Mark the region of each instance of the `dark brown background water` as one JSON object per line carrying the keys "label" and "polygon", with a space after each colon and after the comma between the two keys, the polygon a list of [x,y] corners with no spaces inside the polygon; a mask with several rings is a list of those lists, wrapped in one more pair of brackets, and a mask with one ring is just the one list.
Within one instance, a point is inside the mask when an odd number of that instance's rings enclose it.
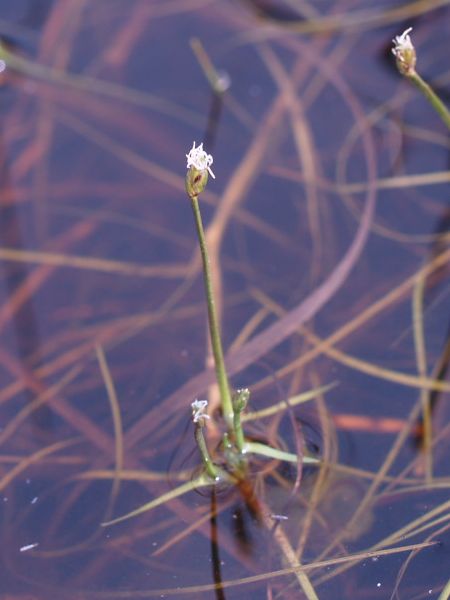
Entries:
{"label": "dark brown background water", "polygon": [[[191,493],[165,507],[111,528],[101,529],[110,496],[115,447],[111,409],[95,349],[102,347],[117,392],[124,438],[124,468],[154,473],[153,480],[122,481],[111,510],[117,517],[177,485],[177,473],[197,465],[189,414],[189,402],[206,394],[209,378],[204,372],[206,349],[205,315],[192,218],[184,192],[185,155],[195,139],[214,155],[214,175],[201,202],[205,222],[224,225],[220,254],[224,340],[233,368],[233,384],[253,388],[251,407],[255,410],[315,386],[338,382],[324,399],[294,410],[308,444],[337,463],[366,470],[365,476],[332,468],[322,485],[316,523],[304,543],[303,562],[363,552],[448,499],[448,421],[445,353],[449,330],[448,242],[449,238],[448,137],[445,127],[424,99],[397,74],[390,50],[392,37],[412,25],[420,70],[448,102],[448,4],[353,3],[319,4],[224,1],[25,0],[2,5],[0,31],[10,50],[34,63],[26,72],[9,64],[1,76],[0,317],[0,439],[1,599],[169,596],[223,598],[215,590],[184,587],[212,585],[212,563],[219,561],[224,582],[266,573],[286,566],[272,537],[242,514],[249,538],[245,549],[234,531],[241,500],[228,493],[219,496],[219,560],[211,550],[208,494]],[[409,552],[362,560],[341,575],[330,566],[310,572],[319,598],[390,598],[397,580],[399,598],[437,598],[448,577],[448,537],[445,519],[389,547],[436,539],[441,543],[414,555],[399,581]],[[370,187],[376,188],[376,211],[367,240],[349,275],[306,324],[322,340],[350,325],[334,342],[341,355],[316,350],[303,329],[253,350],[243,341],[237,362],[234,343],[245,325],[265,308],[249,337],[262,333],[328,279],[354,239]],[[406,423],[423,390],[413,336],[412,286],[403,283],[428,264],[430,272],[421,296],[427,375],[441,380],[441,393],[434,393],[432,478],[427,483],[423,474],[424,452]],[[290,518],[288,530],[298,542],[317,473],[307,468],[299,493],[288,502],[272,480],[267,483],[267,500]],[[224,598],[303,598],[291,575],[226,587]],[[196,36],[217,68],[228,75],[231,85],[222,99],[214,97],[189,43]],[[348,525],[377,473],[391,455],[394,462],[385,475],[399,476],[391,486],[383,477],[355,524]],[[286,417],[277,425],[291,451],[296,448],[291,421]],[[353,320],[384,297],[385,309],[359,323]],[[390,453],[400,433],[405,434],[394,456]],[[204,514],[205,521],[177,540]],[[172,539],[173,543],[161,554],[154,553]],[[265,420],[259,433],[271,427]]]}

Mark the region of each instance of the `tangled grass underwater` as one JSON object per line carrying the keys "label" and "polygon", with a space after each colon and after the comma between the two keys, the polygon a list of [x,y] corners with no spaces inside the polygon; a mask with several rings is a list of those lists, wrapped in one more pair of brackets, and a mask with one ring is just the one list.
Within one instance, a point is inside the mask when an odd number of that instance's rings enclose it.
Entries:
{"label": "tangled grass underwater", "polygon": [[[0,371],[1,598],[20,600],[62,598],[334,598],[448,598],[449,450],[449,261],[448,132],[425,99],[396,72],[391,40],[412,25],[420,72],[448,105],[448,1],[325,4],[224,0],[55,0],[13,3],[0,20],[2,117]],[[194,399],[208,397],[214,407],[218,398],[208,346],[200,262],[184,188],[185,152],[195,138],[214,154],[214,175],[201,199],[229,373],[234,387],[249,387],[253,393],[243,420],[255,443],[264,441],[298,456],[297,464],[261,459],[253,467],[250,486],[189,489],[199,470],[189,406]],[[136,517],[106,528],[100,525],[163,496],[167,501]],[[319,466],[301,463],[305,451],[320,458]],[[209,441],[213,448],[219,432],[210,427]],[[184,484],[189,491],[176,497],[172,492]]]}

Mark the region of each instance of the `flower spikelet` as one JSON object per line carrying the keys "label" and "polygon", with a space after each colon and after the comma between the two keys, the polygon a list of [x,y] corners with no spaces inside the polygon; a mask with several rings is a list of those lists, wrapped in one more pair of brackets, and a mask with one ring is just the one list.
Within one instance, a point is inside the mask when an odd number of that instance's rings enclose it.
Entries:
{"label": "flower spikelet", "polygon": [[199,400],[195,399],[191,404],[192,412],[192,418],[194,423],[202,425],[203,423],[203,419],[209,419],[210,417],[205,412],[207,408],[208,404],[208,400]]}
{"label": "flower spikelet", "polygon": [[414,73],[416,62],[416,52],[411,40],[409,33],[412,31],[412,26],[403,32],[400,36],[396,36],[393,40],[394,46],[392,52],[396,58],[397,67],[400,73],[407,76]]}
{"label": "flower spikelet", "polygon": [[196,197],[202,192],[206,185],[208,180],[208,174],[215,178],[214,174],[211,169],[213,161],[212,155],[206,153],[203,149],[203,142],[197,148],[195,140],[191,149],[187,155],[186,153],[188,174],[186,176],[186,188],[187,192],[190,197]]}
{"label": "flower spikelet", "polygon": [[203,142],[196,148],[194,140],[192,147],[190,151],[186,156],[187,160],[187,166],[188,170],[192,165],[196,170],[201,171],[206,169],[213,178],[215,177],[210,167],[213,163],[213,159],[212,155],[206,153],[203,149]]}

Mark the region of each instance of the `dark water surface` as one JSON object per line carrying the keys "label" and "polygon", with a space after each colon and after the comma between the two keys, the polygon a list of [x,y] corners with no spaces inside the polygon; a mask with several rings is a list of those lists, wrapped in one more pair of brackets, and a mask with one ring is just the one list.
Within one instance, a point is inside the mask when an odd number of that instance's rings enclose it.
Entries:
{"label": "dark water surface", "polygon": [[[320,3],[222,0],[23,0],[2,5],[0,35],[14,58],[1,75],[0,316],[0,598],[9,600],[166,597],[228,599],[304,598],[337,599],[438,598],[449,577],[449,369],[450,227],[448,131],[423,97],[396,72],[390,40],[412,25],[420,72],[449,105],[449,3]],[[294,453],[299,442],[324,459],[322,467],[304,467],[299,488],[296,467],[259,461],[251,478],[273,528],[258,522],[237,490],[195,490],[133,519],[105,528],[100,523],[128,512],[194,477],[199,463],[189,411],[193,398],[206,398],[212,371],[206,371],[207,338],[204,300],[191,210],[184,191],[185,157],[195,139],[214,155],[214,175],[200,201],[220,286],[223,334],[234,386],[252,388],[250,410],[261,409],[312,388],[334,383],[334,387],[310,402],[247,426],[253,437],[272,440]],[[231,85],[222,96],[214,95],[189,41],[199,39],[208,58]],[[286,542],[304,566],[315,592],[308,592],[288,569]],[[424,440],[421,406],[431,406],[431,449]],[[351,256],[346,255],[356,237],[359,244]],[[375,215],[370,219],[370,205],[376,195]]]}

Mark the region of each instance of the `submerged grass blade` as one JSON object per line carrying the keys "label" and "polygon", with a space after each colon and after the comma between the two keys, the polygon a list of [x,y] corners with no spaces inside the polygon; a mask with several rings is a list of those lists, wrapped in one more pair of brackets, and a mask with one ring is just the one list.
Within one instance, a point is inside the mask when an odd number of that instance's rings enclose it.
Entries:
{"label": "submerged grass blade", "polygon": [[[423,306],[425,287],[426,281],[425,276],[418,276],[417,281],[414,287],[412,301],[413,323],[414,342],[418,375],[422,378],[427,378],[427,365],[426,348],[424,331]],[[422,407],[422,420],[423,424],[422,445],[425,469],[425,477],[428,484],[431,484],[433,473],[432,438],[432,420],[430,394],[428,389],[422,388],[420,391],[420,399]]]}
{"label": "submerged grass blade", "polygon": [[448,600],[450,597],[450,578],[447,582],[438,598],[438,600]]}
{"label": "submerged grass blade", "polygon": [[[437,542],[426,542],[390,548],[376,552],[366,551],[314,562],[302,565],[291,566],[274,571],[267,571],[261,574],[221,581],[220,589],[228,589],[240,587],[276,578],[280,578],[299,572],[317,571],[321,569],[328,569],[336,565],[363,561],[372,558],[378,559],[382,556],[394,555],[435,546]],[[103,591],[83,590],[84,597],[101,598],[119,598],[123,599],[127,598],[135,600],[139,598],[147,598],[167,596],[201,597],[198,595],[217,589],[216,584],[208,584],[187,586],[183,587],[136,590],[115,590]],[[441,600],[447,600],[448,596],[443,596]]]}
{"label": "submerged grass blade", "polygon": [[213,483],[209,477],[203,475],[198,478],[185,483],[145,504],[134,510],[122,516],[112,520],[100,524],[104,527],[112,525],[123,521],[153,509],[167,502],[199,487],[204,487],[212,485]]}
{"label": "submerged grass blade", "polygon": [[246,413],[241,416],[241,421],[243,422],[250,421],[274,415],[275,414],[286,409],[311,400],[335,387],[338,383],[333,381],[333,383],[313,389],[290,398],[286,401],[281,401],[267,408],[256,411]]}
{"label": "submerged grass blade", "polygon": [[94,94],[128,103],[132,105],[150,109],[161,114],[194,124],[202,125],[202,117],[196,113],[172,102],[167,98],[163,98],[105,80],[73,73],[69,73],[64,70],[44,65],[23,57],[16,53],[9,51],[4,45],[0,43],[0,59],[5,61],[8,67],[21,74],[43,82],[59,86],[63,86],[74,91]]}
{"label": "submerged grass blade", "polygon": [[100,369],[105,386],[111,410],[114,430],[114,441],[115,449],[114,476],[112,482],[111,492],[106,513],[104,518],[110,518],[114,504],[119,492],[121,480],[120,475],[123,469],[124,463],[124,450],[122,421],[119,403],[115,387],[106,358],[103,348],[98,344],[95,350]]}

